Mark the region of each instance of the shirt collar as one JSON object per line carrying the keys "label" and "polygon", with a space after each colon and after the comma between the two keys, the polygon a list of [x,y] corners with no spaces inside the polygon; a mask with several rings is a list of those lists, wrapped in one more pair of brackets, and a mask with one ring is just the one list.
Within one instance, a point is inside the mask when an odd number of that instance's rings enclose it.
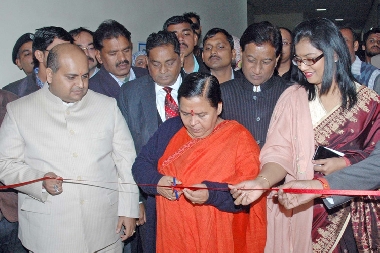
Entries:
{"label": "shirt collar", "polygon": [[[169,86],[174,90],[178,91],[179,88],[182,82],[182,78],[181,74],[179,74],[175,83],[173,85]],[[155,89],[156,93],[162,91],[163,86],[158,85],[155,81]]]}
{"label": "shirt collar", "polygon": [[[136,77],[136,76],[132,68],[130,68],[129,76],[129,80],[127,81],[131,81],[137,78]],[[118,79],[116,76],[109,72],[109,73],[111,76],[119,85],[121,87],[125,82]]]}

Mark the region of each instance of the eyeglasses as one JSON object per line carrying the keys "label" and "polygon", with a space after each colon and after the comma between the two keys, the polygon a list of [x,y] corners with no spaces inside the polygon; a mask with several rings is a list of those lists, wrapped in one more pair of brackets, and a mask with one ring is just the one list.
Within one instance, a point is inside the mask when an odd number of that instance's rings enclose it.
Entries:
{"label": "eyeglasses", "polygon": [[282,42],[282,45],[286,45],[285,46],[293,44],[290,42]]}
{"label": "eyeglasses", "polygon": [[85,50],[91,51],[95,50],[94,46],[92,45],[85,47],[78,46],[80,49]]}
{"label": "eyeglasses", "polygon": [[303,59],[299,57],[295,56],[294,57],[292,60],[293,64],[299,66],[300,66],[302,62],[303,63],[307,66],[311,66],[315,64],[317,62],[322,58],[324,57],[324,56],[323,52],[321,55],[315,58],[309,58]]}

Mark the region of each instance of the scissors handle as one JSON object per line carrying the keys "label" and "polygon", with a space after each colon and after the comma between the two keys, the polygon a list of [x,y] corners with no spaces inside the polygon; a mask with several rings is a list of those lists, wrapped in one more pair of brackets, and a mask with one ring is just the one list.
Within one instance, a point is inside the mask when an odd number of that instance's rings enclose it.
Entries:
{"label": "scissors handle", "polygon": [[[178,191],[174,189],[173,190],[175,194],[176,200],[180,199],[179,198]],[[173,177],[173,184],[172,182],[173,186],[176,186],[176,179],[177,178]]]}

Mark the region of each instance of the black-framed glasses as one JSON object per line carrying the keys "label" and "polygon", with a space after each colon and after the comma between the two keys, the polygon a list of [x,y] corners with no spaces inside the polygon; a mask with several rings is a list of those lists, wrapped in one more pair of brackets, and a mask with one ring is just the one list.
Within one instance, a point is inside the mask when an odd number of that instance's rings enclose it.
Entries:
{"label": "black-framed glasses", "polygon": [[322,58],[324,57],[324,56],[323,52],[322,54],[315,58],[309,58],[303,59],[299,57],[295,56],[294,57],[292,60],[293,64],[299,66],[300,66],[302,62],[303,63],[307,66],[311,66],[315,64],[317,62]]}

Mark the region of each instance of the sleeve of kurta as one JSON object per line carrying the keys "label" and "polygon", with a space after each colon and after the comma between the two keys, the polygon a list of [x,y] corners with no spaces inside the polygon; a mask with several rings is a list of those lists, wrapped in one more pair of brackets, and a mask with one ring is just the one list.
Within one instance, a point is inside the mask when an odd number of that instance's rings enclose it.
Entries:
{"label": "sleeve of kurta", "polygon": [[[19,126],[15,119],[11,106],[8,103],[7,108],[7,113],[0,129],[0,180],[6,185],[14,184],[33,180],[44,177],[45,173],[26,164],[24,157],[25,145],[24,139],[19,130]],[[17,188],[15,188],[19,191],[29,195],[34,198],[42,202],[46,201],[48,194],[46,193],[42,193],[42,182],[38,182]]]}
{"label": "sleeve of kurta", "polygon": [[119,216],[138,218],[139,216],[139,193],[138,188],[133,178],[131,169],[136,156],[136,154],[132,137],[127,125],[120,111],[115,102],[114,110],[115,118],[113,141],[113,151],[112,156],[117,168],[119,179],[119,205],[118,212]]}

